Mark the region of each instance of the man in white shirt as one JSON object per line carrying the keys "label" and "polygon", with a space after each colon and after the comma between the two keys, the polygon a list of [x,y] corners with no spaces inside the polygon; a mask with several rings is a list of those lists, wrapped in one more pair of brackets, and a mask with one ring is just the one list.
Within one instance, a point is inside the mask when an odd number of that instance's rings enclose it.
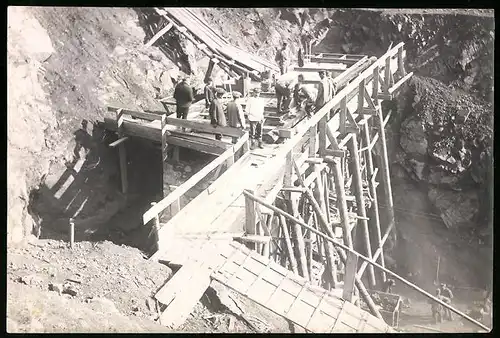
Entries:
{"label": "man in white shirt", "polygon": [[264,119],[264,101],[259,97],[260,91],[257,87],[252,92],[250,97],[247,102],[246,109],[248,115],[248,119],[250,124],[250,129],[251,149],[255,149],[256,142],[259,148],[263,148],[262,141],[262,130]]}

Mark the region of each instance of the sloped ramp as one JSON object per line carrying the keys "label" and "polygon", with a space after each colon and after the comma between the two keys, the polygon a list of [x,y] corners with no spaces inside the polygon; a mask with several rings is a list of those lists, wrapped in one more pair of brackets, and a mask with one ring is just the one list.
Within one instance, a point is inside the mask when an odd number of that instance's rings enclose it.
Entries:
{"label": "sloped ramp", "polygon": [[309,284],[309,282],[274,262],[238,243],[234,242],[225,248],[232,248],[220,254],[226,258],[225,263],[216,271],[212,274],[212,278],[274,312],[284,317],[312,333],[350,332],[355,333],[385,333],[392,332],[392,328],[384,322],[361,309],[326,290]]}
{"label": "sloped ramp", "polygon": [[176,8],[170,7],[163,8],[173,20],[189,31],[194,36],[205,44],[211,51],[224,57],[246,69],[250,72],[255,71],[259,73],[269,69],[275,71],[279,71],[278,66],[265,58],[259,57],[232,45],[217,32],[206,22],[194,13],[191,9],[179,7]]}
{"label": "sloped ramp", "polygon": [[215,239],[192,239],[179,237],[174,239],[168,249],[157,255],[156,259],[183,266],[174,276],[156,295],[157,300],[168,306],[161,316],[161,324],[173,327],[179,326],[187,317],[198,300],[209,285],[209,277],[302,327],[312,333],[321,333],[344,332],[363,333],[367,332],[380,333],[393,332],[392,328],[383,321],[337,296],[334,291],[329,291],[312,285],[306,280],[274,262],[239,243],[221,238]]}

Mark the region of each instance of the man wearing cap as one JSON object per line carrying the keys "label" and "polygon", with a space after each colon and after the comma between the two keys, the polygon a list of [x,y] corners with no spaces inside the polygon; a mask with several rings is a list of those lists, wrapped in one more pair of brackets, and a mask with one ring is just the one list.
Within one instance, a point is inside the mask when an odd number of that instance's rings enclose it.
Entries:
{"label": "man wearing cap", "polygon": [[[214,128],[218,126],[227,126],[226,118],[224,112],[221,101],[222,96],[225,92],[225,90],[221,88],[215,88],[215,96],[210,105],[209,110],[209,114],[211,119],[211,123]],[[223,139],[221,134],[215,134],[215,139],[219,140]]]}
{"label": "man wearing cap", "polygon": [[[243,110],[240,104],[236,100],[241,97],[241,93],[236,91],[232,91],[233,100],[227,103],[226,109],[227,111],[228,125],[231,127],[236,128],[240,127],[244,130],[246,126],[245,123],[245,119],[243,114]],[[233,136],[233,144],[237,143],[238,138]]]}
{"label": "man wearing cap", "polygon": [[247,102],[246,109],[248,115],[248,119],[250,124],[250,129],[251,149],[255,149],[256,142],[259,148],[263,148],[262,141],[262,130],[264,119],[264,102],[259,96],[260,90],[256,87],[252,92],[250,97]]}
{"label": "man wearing cap", "polygon": [[288,112],[290,104],[292,91],[299,80],[296,73],[287,73],[280,76],[276,81],[275,86],[275,90],[277,101],[277,107],[278,113],[284,113]]}
{"label": "man wearing cap", "polygon": [[307,86],[308,85],[303,84],[304,80],[304,77],[301,73],[298,77],[298,82],[295,86],[294,91],[294,99],[297,106],[298,111],[305,111],[305,112],[309,118],[313,110],[314,104],[316,100],[317,93],[312,89]]}
{"label": "man wearing cap", "polygon": [[287,48],[287,44],[288,43],[284,42],[281,49],[279,50],[278,51],[276,55],[275,60],[278,64],[280,68],[280,74],[283,74],[287,72],[288,65],[289,61],[289,52]]}
{"label": "man wearing cap", "polygon": [[177,118],[187,119],[188,113],[191,105],[194,100],[193,90],[192,89],[187,82],[187,77],[182,77],[180,81],[175,88],[173,97],[176,101],[176,114]]}
{"label": "man wearing cap", "polygon": [[325,75],[325,71],[321,70],[320,72],[319,70],[319,76],[321,80],[318,87],[318,92],[315,104],[316,108],[316,112],[317,111],[323,107],[325,103],[329,102],[331,99],[330,95],[331,91],[330,88],[330,84],[326,76]]}
{"label": "man wearing cap", "polygon": [[207,109],[209,108],[211,103],[215,96],[214,92],[215,88],[213,86],[213,82],[212,78],[209,77],[206,82],[206,87],[205,85],[204,91],[206,107]]}

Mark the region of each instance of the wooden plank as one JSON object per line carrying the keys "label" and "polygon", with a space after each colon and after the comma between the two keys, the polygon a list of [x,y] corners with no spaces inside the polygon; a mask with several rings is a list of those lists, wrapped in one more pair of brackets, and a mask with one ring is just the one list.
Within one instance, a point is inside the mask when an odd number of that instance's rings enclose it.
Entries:
{"label": "wooden plank", "polygon": [[195,130],[199,130],[207,133],[214,134],[220,134],[233,137],[242,137],[246,132],[238,128],[229,127],[225,126],[218,126],[215,128],[207,122],[196,122],[196,121],[180,119],[171,117],[167,117],[167,124],[185,128],[189,128]]}
{"label": "wooden plank", "polygon": [[407,74],[398,81],[391,87],[390,87],[388,91],[389,95],[394,95],[394,94],[402,85],[404,83],[413,75],[413,72],[411,72]]}
{"label": "wooden plank", "polygon": [[170,304],[177,294],[184,288],[187,281],[196,273],[197,269],[190,265],[185,265],[179,269],[163,286],[155,295],[155,299],[161,303],[165,305]]}
{"label": "wooden plank", "polygon": [[110,112],[116,112],[120,109],[121,109],[123,114],[129,115],[133,117],[142,119],[150,121],[158,120],[162,120],[161,119],[162,114],[166,114],[167,112],[166,111],[162,111],[157,113],[150,113],[137,111],[126,109],[116,107],[108,106],[107,109]]}
{"label": "wooden plank", "polygon": [[109,144],[109,147],[113,148],[114,147],[115,147],[129,139],[128,137],[123,137],[119,139],[118,140],[113,142],[114,143]]}
{"label": "wooden plank", "polygon": [[[213,170],[225,162],[228,158],[234,154],[234,149],[230,148],[218,157],[211,162],[198,172],[192,176],[185,182],[173,192],[160,201],[153,207],[148,210],[143,216],[143,224],[147,224],[150,220],[162,211],[167,207],[174,201],[176,200],[209,174]],[[244,139],[248,137],[248,133]]]}
{"label": "wooden plank", "polygon": [[164,312],[160,315],[160,320],[163,325],[170,327],[174,329],[177,328],[184,323],[201,297],[209,286],[211,281],[210,276],[210,270],[205,267],[199,267],[196,272],[189,281],[182,289],[182,292],[177,295]]}
{"label": "wooden plank", "polygon": [[145,45],[147,47],[148,47],[152,46],[154,42],[155,42],[162,36],[168,32],[173,26],[173,24],[172,23],[168,23],[168,24],[154,35]]}

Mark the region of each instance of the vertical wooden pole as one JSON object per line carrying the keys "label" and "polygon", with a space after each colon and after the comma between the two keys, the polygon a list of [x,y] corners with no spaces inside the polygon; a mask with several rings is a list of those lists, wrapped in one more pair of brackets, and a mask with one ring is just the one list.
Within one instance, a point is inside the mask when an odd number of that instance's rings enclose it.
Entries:
{"label": "vertical wooden pole", "polygon": [[[167,137],[167,118],[166,114],[162,114],[160,122],[161,122],[161,153],[162,175],[163,197],[166,197],[171,191],[171,187],[168,182],[167,177],[169,174],[167,170],[167,166],[166,162],[168,157],[168,145],[166,141]],[[171,218],[174,214],[174,210],[172,210],[172,205],[169,208]]]}
{"label": "vertical wooden pole", "polygon": [[319,128],[319,134],[318,138],[319,146],[319,155],[323,157],[326,147],[326,137],[327,120],[328,116],[326,114],[319,122],[318,124]]}
{"label": "vertical wooden pole", "polygon": [[379,84],[379,72],[380,70],[378,65],[373,71],[372,88],[372,97],[375,102],[378,102]]}
{"label": "vertical wooden pole", "polygon": [[[363,228],[366,256],[372,259],[372,253],[369,232],[368,223],[366,219],[366,214],[365,203],[363,193],[362,180],[360,168],[360,161],[358,151],[358,145],[357,138],[356,134],[352,134],[352,136],[348,143],[351,156],[351,160],[353,176],[354,192],[355,190],[356,202],[357,214],[362,217],[358,222]],[[369,270],[369,280],[372,287],[376,284],[373,266],[371,270]]]}
{"label": "vertical wooden pole", "polygon": [[398,50],[397,54],[398,62],[398,70],[400,77],[401,78],[405,76],[406,74],[406,72],[404,67],[403,50],[403,46],[401,46]]}
{"label": "vertical wooden pole", "polygon": [[309,128],[309,153],[310,157],[316,157],[316,152],[317,132],[317,126],[315,125]]}
{"label": "vertical wooden pole", "polygon": [[[156,251],[160,250],[159,235],[160,224],[159,217],[157,214],[153,220],[152,231],[152,232],[154,236],[154,242],[155,244],[153,245],[154,249],[154,251]],[[156,202],[151,202],[151,206],[157,205],[156,204]]]}
{"label": "vertical wooden pole", "polygon": [[339,130],[341,134],[344,134],[346,129],[346,121],[347,115],[346,117],[347,111],[347,100],[345,97],[341,99],[340,106],[340,114],[339,118],[340,118],[339,126]]}
{"label": "vertical wooden pole", "polygon": [[74,227],[75,229],[74,219],[72,218],[69,219],[70,231],[70,248],[73,249],[74,247]]}
{"label": "vertical wooden pole", "polygon": [[[256,218],[256,211],[255,206],[256,208],[255,202],[251,199],[247,197],[245,197],[245,230],[246,234],[251,235],[255,235],[255,228],[257,219]],[[255,249],[255,247],[254,243],[248,243],[247,245],[251,249]],[[254,192],[251,190],[248,191],[253,194]]]}
{"label": "vertical wooden pole", "polygon": [[[377,191],[374,181],[374,177],[372,177],[374,173],[374,168],[372,154],[372,149],[368,149],[366,152],[366,167],[367,179],[370,191],[370,194],[373,200],[371,204],[372,214],[370,218],[373,223],[375,227],[376,233],[377,247],[382,247],[380,221],[378,204]],[[371,141],[369,127],[365,122],[364,129],[364,144],[369,145]],[[381,266],[385,267],[385,261],[384,257],[383,248],[379,260]],[[386,280],[386,275],[384,271],[381,272],[382,281],[385,282]]]}
{"label": "vertical wooden pole", "polygon": [[[267,228],[269,231],[269,233],[266,233],[266,235],[272,237],[271,231],[272,227],[272,214],[268,215],[267,216],[265,224]],[[263,244],[263,253],[262,253],[264,257],[269,258],[270,254],[270,248],[272,241],[271,241],[268,243]]]}
{"label": "vertical wooden pole", "polygon": [[329,224],[332,222],[330,210],[330,197],[329,199],[330,193],[328,175],[325,170],[322,173],[322,179],[324,190],[324,201],[326,208],[325,207],[327,222],[328,220]]}
{"label": "vertical wooden pole", "polygon": [[357,110],[358,114],[362,114],[363,112],[364,103],[365,85],[365,79],[362,79],[358,87],[358,101]]}
{"label": "vertical wooden pole", "polygon": [[288,226],[287,221],[284,216],[280,214],[278,217],[282,228],[286,246],[287,248],[288,253],[288,257],[292,271],[296,274],[298,275],[297,263],[293,250],[289,232],[288,230]]}
{"label": "vertical wooden pole", "polygon": [[389,91],[388,91],[391,86],[391,67],[390,69],[391,63],[391,58],[389,57],[387,57],[385,61],[385,65],[384,86],[385,84],[384,93],[387,95],[389,95]]}
{"label": "vertical wooden pole", "polygon": [[345,245],[352,249],[353,248],[353,244],[349,222],[345,189],[344,177],[342,173],[341,168],[340,159],[336,158],[333,165],[331,167],[333,173],[336,193],[337,197],[337,206],[339,210],[340,217],[343,228],[343,237]]}
{"label": "vertical wooden pole", "polygon": [[172,160],[177,163],[179,162],[180,154],[180,148],[179,146],[175,146],[174,145],[173,150]]}
{"label": "vertical wooden pole", "polygon": [[[381,150],[378,154],[379,160],[381,167],[381,175],[383,187],[386,210],[388,218],[388,222],[387,226],[384,230],[390,227],[395,221],[393,205],[392,189],[391,184],[389,165],[384,126],[383,125],[383,117],[381,109],[379,107],[377,116],[375,116],[375,120],[379,131],[379,142]],[[394,227],[393,233],[396,234],[395,225]]]}
{"label": "vertical wooden pole", "polygon": [[357,271],[358,256],[351,252],[347,252],[347,257],[346,268],[344,278],[343,294],[342,298],[347,301],[352,302],[352,297],[354,289],[355,283],[355,279]]}
{"label": "vertical wooden pole", "polygon": [[[374,303],[371,297],[363,283],[359,277],[355,276],[355,282],[360,294],[363,299],[367,304],[370,309],[371,313],[379,319],[384,319],[380,313]],[[321,212],[320,208],[317,202],[313,198],[312,194],[308,193],[308,196],[315,211],[318,215],[319,220],[322,228],[326,233],[329,237],[334,238],[334,234],[332,232],[329,228],[326,220],[324,216]],[[340,250],[336,250],[343,264],[346,265],[347,263],[347,255],[343,250],[339,249]]]}
{"label": "vertical wooden pole", "polygon": [[[299,264],[301,274],[305,279],[309,280],[309,275],[307,269],[307,265],[305,253],[305,246],[302,229],[301,225],[295,223],[293,224],[294,230],[295,238]],[[293,193],[290,193],[290,200],[287,201],[288,203],[289,212],[291,215],[298,216],[298,211],[296,199],[294,198]]]}
{"label": "vertical wooden pole", "polygon": [[[119,148],[120,170],[121,174],[122,192],[125,195],[128,191],[127,168],[126,150],[125,146],[125,142],[119,144]],[[117,127],[119,137],[124,137],[123,126],[123,109],[118,109],[116,113]]]}

